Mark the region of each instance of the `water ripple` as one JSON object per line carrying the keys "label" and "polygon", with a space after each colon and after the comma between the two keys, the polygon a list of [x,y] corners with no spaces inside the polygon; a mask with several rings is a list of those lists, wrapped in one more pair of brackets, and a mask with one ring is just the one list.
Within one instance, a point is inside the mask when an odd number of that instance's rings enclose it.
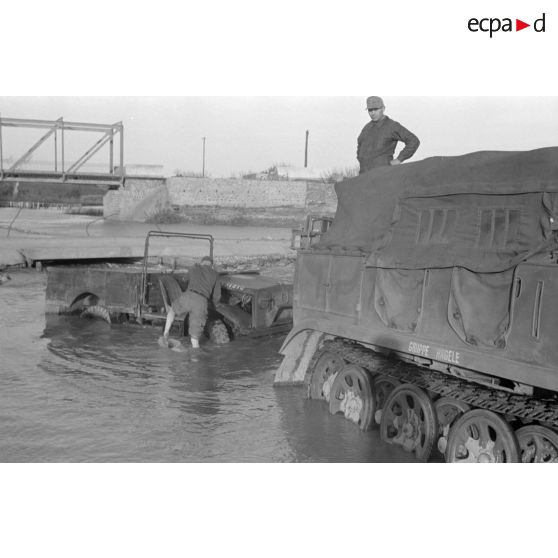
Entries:
{"label": "water ripple", "polygon": [[44,315],[45,274],[16,272],[1,294],[5,310],[0,319],[0,461],[69,462],[237,462],[382,461],[413,459],[379,443],[377,432],[364,433],[340,416],[332,417],[321,402],[307,401],[301,388],[273,388],[273,375],[280,363],[281,338],[241,339],[227,345],[213,346],[207,342],[197,351],[190,349],[180,354],[158,346],[159,328],[107,324],[103,321]]}

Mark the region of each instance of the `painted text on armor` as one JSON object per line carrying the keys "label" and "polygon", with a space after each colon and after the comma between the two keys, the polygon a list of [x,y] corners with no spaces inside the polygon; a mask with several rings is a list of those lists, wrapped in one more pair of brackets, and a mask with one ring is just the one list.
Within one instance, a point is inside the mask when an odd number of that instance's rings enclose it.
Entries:
{"label": "painted text on armor", "polygon": [[435,359],[457,364],[459,364],[460,353],[452,350],[437,349]]}
{"label": "painted text on armor", "polygon": [[410,342],[408,348],[409,352],[425,357],[436,358],[434,359],[455,364],[460,364],[460,353],[456,351],[444,349],[433,349],[434,357],[430,356],[430,345],[423,344],[415,342]]}
{"label": "painted text on armor", "polygon": [[418,343],[414,342],[410,342],[408,351],[425,357],[428,357],[429,350],[430,346],[428,345]]}

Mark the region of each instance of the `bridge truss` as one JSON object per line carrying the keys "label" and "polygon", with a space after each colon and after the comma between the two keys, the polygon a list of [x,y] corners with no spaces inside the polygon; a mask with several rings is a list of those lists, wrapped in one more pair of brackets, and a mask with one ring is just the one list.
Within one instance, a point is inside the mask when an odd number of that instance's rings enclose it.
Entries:
{"label": "bridge truss", "polygon": [[[112,124],[69,122],[60,118],[56,120],[46,120],[11,118],[5,118],[0,115],[0,181],[28,181],[44,183],[93,184],[104,185],[113,190],[123,184],[125,175],[124,162],[124,133],[122,121]],[[5,128],[27,128],[44,129],[45,133],[12,163],[6,164],[3,155],[7,145],[2,133]],[[95,142],[79,156],[70,162],[66,158],[68,143],[72,141],[72,132],[95,132]],[[53,168],[46,168],[50,165],[45,163],[44,168],[30,170],[25,167],[39,147],[49,141],[53,144],[54,156],[51,162]],[[84,165],[106,145],[108,145],[108,159],[106,163],[107,172],[94,172],[84,169]],[[119,164],[115,165],[115,142],[118,142],[117,152]]]}

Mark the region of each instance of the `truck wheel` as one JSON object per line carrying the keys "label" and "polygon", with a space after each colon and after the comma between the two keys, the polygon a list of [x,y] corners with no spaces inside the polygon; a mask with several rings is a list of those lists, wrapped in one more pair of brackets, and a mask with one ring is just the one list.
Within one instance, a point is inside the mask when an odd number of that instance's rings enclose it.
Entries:
{"label": "truck wheel", "polygon": [[234,339],[241,335],[241,329],[239,325],[232,321],[227,319],[224,320],[226,326],[229,333],[229,338]]}
{"label": "truck wheel", "polygon": [[358,425],[362,431],[368,431],[372,426],[374,421],[375,401],[375,397],[372,390],[372,383],[369,373],[363,368],[354,364],[348,364],[341,369],[337,374],[331,388],[329,404],[329,409],[331,414],[343,413],[345,417]]}
{"label": "truck wheel", "polygon": [[104,320],[110,324],[111,322],[110,314],[107,308],[103,306],[99,305],[93,305],[85,308],[82,312],[80,316],[83,318],[88,317],[96,317],[100,318]]}
{"label": "truck wheel", "polygon": [[209,338],[213,343],[218,344],[226,344],[230,342],[230,339],[228,331],[224,323],[220,320],[213,320],[207,323],[206,330],[207,334]]}
{"label": "truck wheel", "polygon": [[496,413],[483,409],[474,409],[461,416],[451,427],[446,453],[446,461],[452,463],[462,463],[466,462],[479,463],[516,463],[520,461],[520,449],[514,431],[507,422]]}
{"label": "truck wheel", "polygon": [[321,399],[329,402],[330,398],[330,393],[331,387],[337,373],[345,364],[342,358],[333,352],[324,350],[317,360],[310,378],[308,388],[308,398],[313,399]]}
{"label": "truck wheel", "polygon": [[441,454],[445,456],[450,429],[454,422],[461,416],[471,410],[470,406],[462,401],[447,397],[442,397],[434,403],[435,410],[437,415],[439,431],[439,438],[437,444],[438,449]]}
{"label": "truck wheel", "polygon": [[527,425],[517,430],[516,435],[520,449],[521,462],[526,463],[554,463],[558,462],[558,434],[546,427],[535,425]]}
{"label": "truck wheel", "polygon": [[393,390],[401,384],[398,380],[384,375],[380,375],[373,379],[373,392],[375,396],[375,405],[376,409],[374,418],[377,425],[381,424],[381,416],[383,408],[389,396]]}
{"label": "truck wheel", "polygon": [[426,462],[430,456],[438,434],[437,418],[433,403],[423,390],[412,384],[402,384],[393,390],[385,404],[381,418],[380,431],[381,439],[388,443],[400,446],[407,452],[413,452],[418,460]]}

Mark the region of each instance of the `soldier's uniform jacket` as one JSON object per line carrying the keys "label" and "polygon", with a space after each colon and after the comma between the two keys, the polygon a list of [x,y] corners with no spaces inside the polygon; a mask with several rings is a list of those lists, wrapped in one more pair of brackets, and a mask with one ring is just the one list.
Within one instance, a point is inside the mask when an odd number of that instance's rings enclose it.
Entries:
{"label": "soldier's uniform jacket", "polygon": [[189,276],[188,290],[196,293],[204,297],[209,300],[212,296],[215,305],[217,305],[221,297],[221,287],[218,273],[209,266],[196,264],[190,269]]}
{"label": "soldier's uniform jacket", "polygon": [[394,152],[398,141],[404,142],[405,147],[397,157],[402,162],[410,158],[416,151],[420,143],[419,139],[411,132],[399,123],[385,115],[380,121],[376,122],[371,121],[365,125],[358,138],[357,147],[357,158],[360,165],[360,172],[361,174],[373,168],[384,166],[388,166],[393,159]]}
{"label": "soldier's uniform jacket", "polygon": [[178,317],[189,316],[189,325],[188,329],[191,337],[199,339],[203,332],[204,327],[206,323],[208,314],[208,301],[211,296],[215,305],[219,303],[221,296],[221,288],[219,276],[215,270],[208,266],[196,264],[190,269],[189,278],[188,289],[179,296],[172,304],[172,308]]}

